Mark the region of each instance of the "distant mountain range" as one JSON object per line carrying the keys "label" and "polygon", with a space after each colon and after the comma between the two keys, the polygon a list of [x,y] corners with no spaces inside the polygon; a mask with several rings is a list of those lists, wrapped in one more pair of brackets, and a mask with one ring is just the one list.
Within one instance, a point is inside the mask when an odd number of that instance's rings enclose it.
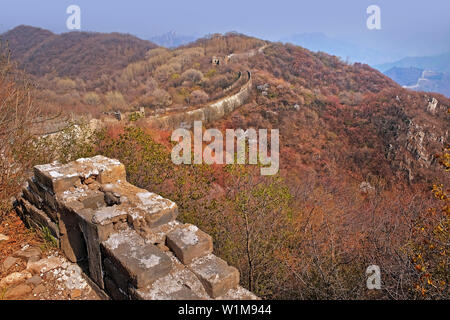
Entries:
{"label": "distant mountain range", "polygon": [[376,68],[395,81],[406,88],[419,91],[437,92],[450,97],[450,52],[434,56],[416,57],[408,57],[395,62],[376,66]]}
{"label": "distant mountain range", "polygon": [[348,62],[359,62],[366,63],[370,65],[380,64],[388,61],[392,61],[399,58],[398,55],[364,47],[349,41],[330,37],[320,32],[316,32],[312,33],[303,33],[294,35],[280,39],[281,42],[298,45],[315,52],[320,51],[337,56]]}
{"label": "distant mountain range", "polygon": [[450,97],[450,73],[446,72],[439,72],[411,67],[406,68],[398,67],[394,67],[383,73],[399,84],[406,88],[418,91],[437,92],[449,97]]}
{"label": "distant mountain range", "polygon": [[149,40],[154,43],[160,46],[162,46],[168,48],[174,48],[183,45],[187,44],[196,40],[197,40],[198,37],[193,36],[189,35],[179,35],[175,33],[177,32],[171,31],[170,32],[160,35],[152,37]]}
{"label": "distant mountain range", "polygon": [[376,65],[372,66],[382,72],[385,72],[394,67],[409,68],[411,67],[439,72],[450,72],[450,51],[445,53],[437,55],[430,56],[416,57],[407,57],[397,61],[390,63]]}

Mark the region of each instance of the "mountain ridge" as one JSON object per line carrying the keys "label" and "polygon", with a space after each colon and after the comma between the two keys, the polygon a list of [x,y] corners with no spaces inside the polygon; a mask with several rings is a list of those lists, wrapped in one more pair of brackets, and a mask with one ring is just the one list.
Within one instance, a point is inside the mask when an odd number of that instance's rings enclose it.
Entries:
{"label": "mountain ridge", "polygon": [[66,76],[79,77],[83,79],[104,73],[108,73],[108,69],[122,68],[134,61],[144,58],[148,50],[156,48],[155,44],[128,34],[114,33],[107,34],[95,32],[72,32],[56,34],[44,29],[29,26],[21,25],[0,35],[2,42],[7,43],[13,53],[12,57],[19,62],[19,66],[31,74],[37,76],[53,73],[59,76]]}

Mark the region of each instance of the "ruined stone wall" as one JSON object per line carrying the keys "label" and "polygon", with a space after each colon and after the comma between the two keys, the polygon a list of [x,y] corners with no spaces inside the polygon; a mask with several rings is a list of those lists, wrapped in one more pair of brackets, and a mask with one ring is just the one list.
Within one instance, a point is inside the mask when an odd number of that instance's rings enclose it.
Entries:
{"label": "ruined stone wall", "polygon": [[30,225],[48,230],[57,240],[61,249],[68,259],[81,265],[92,280],[113,299],[257,299],[256,295],[239,286],[239,271],[212,253],[213,242],[211,237],[194,225],[184,224],[176,220],[178,209],[175,203],[158,195],[139,188],[127,182],[125,168],[119,161],[100,156],[89,158],[82,158],[64,165],[57,162],[34,167],[34,174],[27,182],[18,198],[16,210]]}
{"label": "ruined stone wall", "polygon": [[242,86],[239,92],[233,95],[220,99],[220,100],[205,107],[182,113],[160,117],[149,118],[148,121],[149,125],[161,128],[177,128],[183,123],[190,125],[195,121],[212,122],[220,119],[225,115],[230,113],[239,107],[243,105],[250,95],[252,87],[252,76],[250,71],[246,71],[248,76],[248,80],[246,84]]}

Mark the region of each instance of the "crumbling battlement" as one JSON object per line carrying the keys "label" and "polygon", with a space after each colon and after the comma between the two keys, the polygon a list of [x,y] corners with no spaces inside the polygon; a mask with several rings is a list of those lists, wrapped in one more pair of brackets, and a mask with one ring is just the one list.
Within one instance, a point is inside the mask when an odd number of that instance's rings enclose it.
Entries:
{"label": "crumbling battlement", "polygon": [[158,195],[139,188],[127,182],[125,167],[119,161],[100,156],[89,158],[82,158],[67,164],[54,163],[35,166],[33,177],[28,180],[17,202],[16,210],[29,224],[49,231],[58,241],[60,247],[68,259],[83,266],[93,281],[113,299],[258,299],[255,295],[239,286],[239,271],[213,254],[213,242],[210,236],[193,225],[182,223],[176,220],[178,209],[175,203]]}

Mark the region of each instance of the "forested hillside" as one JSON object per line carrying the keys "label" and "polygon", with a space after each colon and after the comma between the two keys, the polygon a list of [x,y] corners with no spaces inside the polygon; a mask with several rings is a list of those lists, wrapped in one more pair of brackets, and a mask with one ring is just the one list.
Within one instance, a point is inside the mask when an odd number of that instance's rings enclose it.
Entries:
{"label": "forested hillside", "polygon": [[[118,159],[126,165],[129,182],[176,201],[183,221],[194,223],[213,236],[215,252],[240,270],[244,286],[264,298],[293,299],[362,299],[449,298],[448,249],[448,137],[450,100],[439,94],[408,91],[368,65],[345,63],[335,56],[312,52],[294,45],[268,42],[234,33],[205,37],[185,46],[172,49],[160,48],[128,35],[77,33],[54,35],[46,31],[20,27],[6,33],[15,66],[5,57],[3,61],[1,95],[5,97],[5,123],[24,122],[26,127],[3,127],[2,147],[9,152],[4,167],[17,163],[20,170],[5,170],[2,181],[4,207],[32,164],[64,161],[99,154]],[[261,176],[257,165],[173,165],[170,156],[170,130],[149,127],[147,122],[130,116],[118,122],[102,112],[111,111],[135,111],[143,107],[147,116],[157,117],[164,113],[182,113],[205,105],[240,90],[242,71],[251,70],[253,84],[252,93],[244,105],[214,123],[204,123],[205,128],[280,129],[280,172],[273,176]],[[61,136],[38,138],[28,134],[27,127],[50,117],[58,112],[99,119],[102,124],[97,132],[89,130],[80,123],[76,133],[69,126]],[[365,269],[372,264],[379,265],[383,271],[383,290],[367,291]],[[22,106],[39,107],[40,112],[14,115],[14,98],[19,92]],[[33,86],[21,86],[31,78]],[[41,38],[35,44],[27,40]],[[16,73],[17,68],[29,74]]]}

